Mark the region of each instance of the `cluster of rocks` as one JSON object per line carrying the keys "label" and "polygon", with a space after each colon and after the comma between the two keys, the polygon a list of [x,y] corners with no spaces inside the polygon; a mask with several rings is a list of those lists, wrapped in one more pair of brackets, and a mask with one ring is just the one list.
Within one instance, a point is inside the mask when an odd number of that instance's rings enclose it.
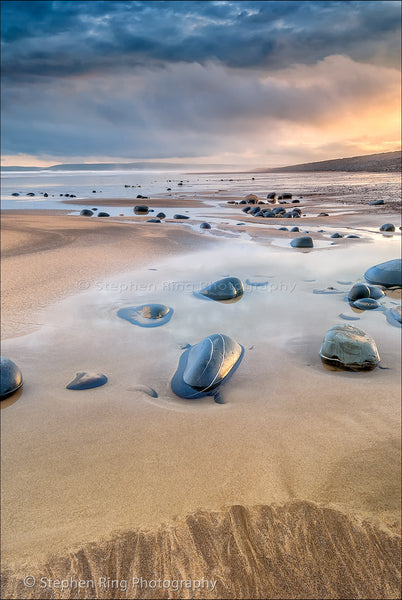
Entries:
{"label": "cluster of rocks", "polygon": [[[358,371],[374,369],[381,361],[375,341],[366,332],[350,325],[336,325],[327,331],[319,352],[320,357],[325,364],[348,370]],[[385,296],[384,289],[402,287],[402,259],[395,259],[371,267],[365,272],[364,276],[368,284],[360,283],[354,284],[348,293],[347,298],[353,308],[361,310],[373,310],[382,308],[378,300]],[[392,319],[400,324],[402,320],[402,312],[400,307],[388,310],[383,309],[389,319]],[[343,318],[353,319],[353,317],[343,316]]]}
{"label": "cluster of rocks", "polygon": [[[83,209],[80,211],[80,215],[90,217],[94,215],[95,211],[99,210],[96,208],[91,209],[93,210],[87,209]],[[106,212],[102,211],[99,211],[97,215],[99,217],[110,217],[110,214]]]}
{"label": "cluster of rocks", "polygon": [[[268,202],[261,200],[254,194],[247,195],[245,199],[239,201],[239,205],[244,204],[249,205],[242,209],[243,212],[256,217],[271,218],[300,218],[302,214],[302,209],[298,207],[297,208],[287,209],[283,206],[277,206],[274,208],[269,207],[263,208],[262,205],[275,204],[279,201],[279,204],[289,204],[286,199],[291,199],[293,195],[287,193],[277,196],[275,192],[272,192],[267,195]],[[294,204],[299,203],[298,198],[291,201]],[[234,203],[236,202],[230,201],[228,203]]]}
{"label": "cluster of rocks", "polygon": [[[59,196],[61,197],[65,196],[64,197],[76,198],[76,195],[74,194],[64,193],[66,194],[60,193]],[[27,194],[26,192],[26,196],[30,197],[34,197],[37,195],[36,194],[32,192],[28,192]],[[40,195],[42,195],[47,198],[50,195],[46,192],[40,192]],[[15,192],[10,195],[14,197],[19,197],[20,195],[20,193]],[[54,194],[52,194],[52,197],[54,197]]]}

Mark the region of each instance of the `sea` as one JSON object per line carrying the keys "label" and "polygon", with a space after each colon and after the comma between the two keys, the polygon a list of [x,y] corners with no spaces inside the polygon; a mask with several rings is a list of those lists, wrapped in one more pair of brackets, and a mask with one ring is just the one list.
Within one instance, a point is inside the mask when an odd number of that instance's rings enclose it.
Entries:
{"label": "sea", "polygon": [[134,204],[138,203],[137,196],[175,198],[186,197],[190,194],[201,199],[207,196],[219,193],[222,197],[229,195],[235,190],[237,195],[254,193],[264,198],[270,192],[289,192],[293,194],[324,194],[349,197],[354,201],[369,201],[381,199],[388,203],[400,201],[401,185],[401,173],[329,172],[280,173],[194,173],[174,171],[135,171],[131,170],[111,171],[9,171],[3,170],[1,174],[1,206],[2,210],[17,209],[30,209],[67,210],[72,214],[78,214],[81,206],[68,204],[71,195],[75,196],[74,200],[93,198],[95,206],[97,198],[104,200],[111,198],[132,199]]}

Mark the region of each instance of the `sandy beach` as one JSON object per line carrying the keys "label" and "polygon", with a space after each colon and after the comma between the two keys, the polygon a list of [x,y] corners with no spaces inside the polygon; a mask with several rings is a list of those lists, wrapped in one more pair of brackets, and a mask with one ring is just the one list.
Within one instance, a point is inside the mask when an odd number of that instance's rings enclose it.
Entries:
{"label": "sandy beach", "polygon": [[[2,211],[2,353],[18,363],[24,375],[24,388],[2,403],[2,514],[3,598],[398,598],[400,593],[400,327],[390,324],[380,311],[352,312],[344,296],[369,266],[400,256],[400,215],[393,205],[378,207],[332,195],[315,194],[300,200],[304,215],[299,219],[260,219],[241,213],[243,192],[235,188],[211,195],[206,193],[137,201],[157,209],[170,209],[164,223],[145,223],[148,218],[123,213],[134,201],[115,197],[95,201],[101,207],[122,207],[123,215],[103,219],[69,214],[70,209],[92,205],[93,201],[68,200],[60,211]],[[214,333],[227,333],[245,347],[243,362],[225,387],[225,405],[217,405],[210,396],[193,403],[174,396],[169,385],[184,347]],[[380,368],[365,373],[327,370],[317,356],[324,334],[345,313],[360,320],[353,322],[375,338],[381,358]],[[151,330],[137,327],[115,316],[119,307],[159,301],[175,309],[169,324]],[[234,305],[200,300],[192,292],[224,276],[236,276],[246,283],[244,297]],[[74,393],[64,387],[80,370],[106,373],[110,381],[104,387]],[[145,580],[215,580],[215,588],[147,588],[132,581],[140,576]],[[299,234],[277,229],[296,225],[312,234],[315,248],[308,253],[291,248],[288,242]],[[384,298],[387,308],[400,304],[400,290],[393,290]],[[381,235],[378,227],[387,221],[396,224],[395,235]],[[39,581],[70,580],[64,591]],[[126,588],[103,584],[103,576],[127,584]],[[77,579],[95,583],[77,590],[71,582]],[[148,385],[158,392],[156,399],[137,388]],[[190,215],[188,222],[173,219],[174,211]],[[202,232],[198,225],[207,219],[213,229]],[[37,582],[31,588],[22,582],[28,574]],[[337,230],[345,237],[329,238]]]}

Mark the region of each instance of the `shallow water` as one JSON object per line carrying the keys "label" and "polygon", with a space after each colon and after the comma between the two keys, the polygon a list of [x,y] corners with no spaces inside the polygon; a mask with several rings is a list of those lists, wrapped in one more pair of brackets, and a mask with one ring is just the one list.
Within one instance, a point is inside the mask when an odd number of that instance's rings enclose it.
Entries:
{"label": "shallow water", "polygon": [[[388,323],[382,311],[360,312],[358,326],[375,338],[384,368],[368,373],[331,372],[324,368],[317,354],[326,330],[338,323],[346,323],[338,314],[356,316],[342,294],[314,294],[314,289],[349,287],[341,281],[362,281],[364,271],[370,266],[399,256],[399,238],[378,238],[373,241],[354,240],[354,244],[317,247],[306,253],[278,245],[261,246],[250,240],[227,241],[224,246],[157,263],[112,279],[93,281],[90,290],[71,297],[42,312],[43,328],[30,335],[4,341],[2,353],[18,363],[24,375],[24,391],[10,403],[2,404],[3,458],[3,518],[8,525],[3,532],[4,548],[9,560],[60,551],[73,545],[139,525],[153,524],[199,507],[216,508],[233,503],[268,503],[298,498],[329,502],[392,522],[398,518],[398,452],[396,442],[399,438],[400,330]],[[169,384],[184,347],[214,333],[228,334],[245,348],[243,362],[222,390],[226,405],[216,405],[210,397],[190,402],[174,396]],[[199,299],[192,293],[227,275],[269,282],[260,286],[245,284],[245,294],[238,303],[224,304]],[[137,327],[116,316],[120,307],[162,302],[175,310],[168,324],[150,329]],[[108,377],[107,385],[78,393],[64,389],[78,371],[102,372]],[[361,472],[356,472],[348,457],[377,448]],[[151,387],[159,397],[153,397],[143,390]]]}

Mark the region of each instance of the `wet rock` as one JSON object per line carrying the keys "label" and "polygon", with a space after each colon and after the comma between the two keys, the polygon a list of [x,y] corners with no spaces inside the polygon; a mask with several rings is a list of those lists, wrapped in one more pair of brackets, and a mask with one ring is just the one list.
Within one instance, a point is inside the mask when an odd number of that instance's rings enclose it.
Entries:
{"label": "wet rock", "polygon": [[0,400],[6,399],[17,391],[23,384],[22,374],[18,366],[14,362],[7,358],[0,356]]}
{"label": "wet rock", "polygon": [[153,218],[148,220],[145,222],[152,223],[161,223],[161,220],[157,218]]}
{"label": "wet rock", "polygon": [[94,388],[102,386],[107,383],[108,379],[104,374],[92,372],[78,372],[74,380],[69,383],[66,387],[66,389],[75,390],[85,390]]}
{"label": "wet rock", "polygon": [[296,204],[294,203],[300,203],[300,200],[298,199],[293,199],[295,200],[292,200],[292,203]]}
{"label": "wet rock", "polygon": [[312,238],[309,236],[304,236],[293,239],[290,243],[290,245],[295,248],[311,248],[314,246]]}
{"label": "wet rock", "polygon": [[243,296],[244,288],[242,281],[235,277],[228,277],[217,281],[207,286],[200,291],[201,295],[215,301],[228,302],[238,301]]}
{"label": "wet rock", "polygon": [[100,217],[110,217],[110,214],[106,212],[101,211],[100,213],[99,211],[97,216]]}
{"label": "wet rock", "polygon": [[143,327],[156,327],[161,326],[169,322],[173,314],[173,309],[162,304],[145,304],[138,306],[121,308],[117,312],[117,316],[128,321],[133,324]]}
{"label": "wet rock", "polygon": [[177,214],[176,213],[173,217],[173,219],[178,219],[176,220],[183,219],[189,219],[190,217],[185,215]]}
{"label": "wet rock", "polygon": [[244,208],[243,207],[242,212],[248,213],[246,212],[248,212],[252,209],[250,208],[252,207],[248,206]]}
{"label": "wet rock", "polygon": [[392,224],[388,223],[386,224],[385,224],[380,227],[380,231],[390,232],[394,232],[395,230],[395,226]]}
{"label": "wet rock", "polygon": [[386,287],[401,286],[402,284],[401,263],[402,263],[401,259],[395,259],[376,265],[370,268],[365,272],[364,276],[367,281],[372,284],[382,285]]}
{"label": "wet rock", "polygon": [[44,193],[44,197],[48,197],[48,193]]}
{"label": "wet rock", "polygon": [[276,216],[276,215],[273,211],[269,210],[264,210],[263,213],[264,218],[275,218]]}
{"label": "wet rock", "polygon": [[343,235],[340,234],[336,232],[337,233],[334,233],[329,237],[334,238],[343,238]]}
{"label": "wet rock", "polygon": [[272,202],[270,203],[274,203],[276,200],[276,193],[274,192],[272,192],[267,194],[267,199],[271,201],[274,201]]}
{"label": "wet rock", "polygon": [[344,314],[345,313],[341,313],[340,312],[339,317],[345,320],[353,321],[357,320],[360,320],[360,317],[356,317]]}
{"label": "wet rock", "polygon": [[217,396],[218,403],[222,401],[218,391],[234,372],[241,362],[244,352],[243,347],[228,336],[221,334],[214,334],[205,338],[197,344],[184,351],[180,359],[178,367],[171,381],[171,389],[177,396],[188,399],[194,399],[209,395]]}
{"label": "wet rock", "polygon": [[282,199],[286,200],[291,199],[292,199],[292,194],[290,193],[283,193],[282,195]]}
{"label": "wet rock", "polygon": [[357,235],[347,235],[349,236],[345,236],[350,239],[352,238],[356,239],[361,237]]}
{"label": "wet rock", "polygon": [[163,219],[166,218],[166,214],[162,212],[160,212],[155,216],[159,219]]}
{"label": "wet rock", "polygon": [[30,197],[34,197],[35,195],[35,193],[30,192],[26,194],[26,195]]}
{"label": "wet rock", "polygon": [[241,200],[240,202],[239,200],[239,204],[247,204],[246,200]]}
{"label": "wet rock", "polygon": [[15,197],[17,197],[21,195],[18,193],[12,193],[11,195]]}
{"label": "wet rock", "polygon": [[149,210],[149,207],[145,205],[136,205],[134,208],[134,213],[137,214],[148,214]]}
{"label": "wet rock", "polygon": [[369,205],[384,205],[384,200],[380,199],[382,200],[378,200],[370,202]]}
{"label": "wet rock", "polygon": [[279,227],[278,230],[283,231],[288,231],[290,230],[286,227]]}
{"label": "wet rock", "polygon": [[80,211],[80,215],[83,216],[92,216],[94,214],[92,210],[86,209],[84,209]]}
{"label": "wet rock", "polygon": [[96,190],[93,190],[92,193],[96,193]]}
{"label": "wet rock", "polygon": [[329,216],[329,214],[324,212],[320,212],[318,216],[321,217],[325,216]]}
{"label": "wet rock", "polygon": [[279,207],[275,207],[272,212],[278,215],[286,212],[286,209],[281,206],[277,206]]}
{"label": "wet rock", "polygon": [[135,197],[138,199],[148,199],[148,196],[144,196],[144,195],[139,194]]}
{"label": "wet rock", "polygon": [[353,302],[353,306],[358,309],[361,310],[372,310],[376,309],[380,307],[380,305],[375,299],[371,298],[362,298]]}
{"label": "wet rock", "polygon": [[327,331],[323,342],[319,352],[321,358],[324,363],[333,366],[355,371],[364,370],[370,370],[376,367],[380,361],[378,351],[374,340],[363,331],[350,325],[336,325]]}
{"label": "wet rock", "polygon": [[299,227],[296,226],[294,227],[289,231],[294,232],[300,232],[300,231]]}
{"label": "wet rock", "polygon": [[204,222],[200,224],[200,228],[203,229],[211,229],[211,225],[209,223],[205,222]]}
{"label": "wet rock", "polygon": [[360,299],[365,298],[372,298],[376,300],[384,296],[384,293],[382,289],[376,286],[363,284],[364,283],[359,283],[352,286],[348,293],[348,300],[353,302]]}

